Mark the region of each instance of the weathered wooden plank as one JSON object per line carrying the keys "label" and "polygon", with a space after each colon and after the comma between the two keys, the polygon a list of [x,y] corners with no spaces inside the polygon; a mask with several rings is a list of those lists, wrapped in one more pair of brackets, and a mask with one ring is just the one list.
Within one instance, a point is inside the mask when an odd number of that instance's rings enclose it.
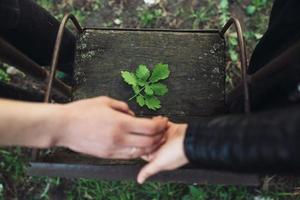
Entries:
{"label": "weathered wooden plank", "polygon": [[[37,162],[30,163],[29,174],[34,176],[38,176],[40,175],[54,177],[56,176],[70,178],[88,178],[104,180],[135,180],[140,169],[145,165],[145,161],[140,159],[130,160],[116,160],[100,159],[85,155],[78,154],[74,152],[61,149],[44,157]],[[152,181],[186,183],[211,184],[239,185],[252,186],[258,186],[260,183],[260,177],[256,174],[244,174],[220,171],[213,170],[199,169],[188,165],[184,167],[173,171],[160,173],[150,179]]]}
{"label": "weathered wooden plank", "polygon": [[[41,163],[38,162],[34,163],[30,163],[31,166],[28,171],[29,175],[34,176],[62,177],[71,178],[84,178],[106,180],[136,180],[137,175],[142,166],[143,165],[105,165],[97,166],[93,165],[75,164],[65,164],[61,163],[57,164]],[[214,184],[233,185],[254,186],[259,186],[261,181],[259,176],[252,174],[240,174],[227,172],[223,172],[207,170],[199,170],[187,168],[183,168],[175,171],[162,172],[150,178],[150,181],[170,182],[183,183]]]}
{"label": "weathered wooden plank", "polygon": [[78,82],[78,87],[74,94],[74,99],[80,99],[102,95],[106,95],[126,101],[133,95],[131,88],[121,81],[120,70],[134,70],[138,64],[146,64],[150,66],[160,62],[169,64],[171,72],[169,80],[163,81],[169,86],[169,93],[165,96],[160,98],[162,102],[162,108],[156,112],[139,108],[133,100],[129,103],[131,108],[139,115],[154,115],[161,114],[166,115],[172,118],[178,116],[186,117],[191,116],[209,116],[224,113],[224,68],[225,64],[224,41],[217,31],[206,32],[162,31],[112,30],[87,30],[81,36],[78,41],[77,48],[75,69],[76,79],[81,81]]}

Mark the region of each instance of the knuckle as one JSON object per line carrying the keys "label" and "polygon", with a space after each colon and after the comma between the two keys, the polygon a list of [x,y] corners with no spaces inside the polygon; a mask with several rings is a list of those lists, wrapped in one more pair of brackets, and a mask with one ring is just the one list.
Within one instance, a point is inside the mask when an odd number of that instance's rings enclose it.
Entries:
{"label": "knuckle", "polygon": [[100,100],[106,103],[108,103],[110,100],[111,99],[107,96],[106,96],[99,97],[102,99]]}
{"label": "knuckle", "polygon": [[128,125],[130,122],[127,116],[125,117],[121,116],[115,119],[117,119],[117,127],[119,130],[120,131],[127,131],[128,127]]}
{"label": "knuckle", "polygon": [[158,132],[158,125],[154,123],[149,126],[149,131],[152,135]]}
{"label": "knuckle", "polygon": [[116,123],[116,126],[117,132],[125,131],[126,129],[126,122],[125,124],[124,120],[120,119],[118,119]]}
{"label": "knuckle", "polygon": [[127,109],[129,109],[129,105],[127,103],[123,102],[121,102],[122,106]]}
{"label": "knuckle", "polygon": [[121,134],[118,134],[118,132],[113,132],[112,136],[111,137],[111,145],[114,145],[123,143],[124,140]]}
{"label": "knuckle", "polygon": [[123,102],[121,106],[126,110],[129,110],[129,108],[128,104],[124,103]]}

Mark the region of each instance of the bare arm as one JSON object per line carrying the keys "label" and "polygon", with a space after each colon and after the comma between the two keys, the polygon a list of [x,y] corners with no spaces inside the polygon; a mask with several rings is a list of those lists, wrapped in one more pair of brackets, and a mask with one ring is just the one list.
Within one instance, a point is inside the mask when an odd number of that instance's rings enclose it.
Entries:
{"label": "bare arm", "polygon": [[60,119],[64,118],[60,110],[64,107],[61,105],[49,105],[41,103],[31,103],[15,101],[0,99],[0,146],[23,146],[45,148],[52,146],[55,142],[56,138],[60,135],[58,130],[62,130],[64,121]]}
{"label": "bare arm", "polygon": [[126,103],[106,97],[99,97],[61,105],[57,104],[53,105],[40,103],[27,103],[0,99],[0,146],[21,146],[43,148],[58,146],[66,147],[78,152],[104,158],[135,158],[147,153],[154,151],[160,144],[164,131],[167,126],[167,119],[160,117],[153,119],[140,118],[134,117],[132,112]]}

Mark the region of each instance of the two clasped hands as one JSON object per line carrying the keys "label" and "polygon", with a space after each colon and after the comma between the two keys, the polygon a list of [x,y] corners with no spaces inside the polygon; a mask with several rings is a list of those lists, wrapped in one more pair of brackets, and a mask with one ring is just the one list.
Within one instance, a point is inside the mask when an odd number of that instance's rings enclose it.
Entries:
{"label": "two clasped hands", "polygon": [[120,159],[128,159],[141,158],[149,162],[140,172],[137,179],[139,183],[143,183],[147,178],[163,170],[171,170],[179,167],[187,163],[188,161],[184,153],[183,143],[187,124],[176,124],[169,122],[167,118],[159,116],[152,119],[135,117],[134,113],[130,109],[126,103],[106,97],[95,98],[71,103],[63,106],[65,115],[64,119],[67,119],[67,130],[63,137],[58,139],[59,142],[55,145],[67,147],[75,151],[103,158]]}
{"label": "two clasped hands", "polygon": [[126,103],[107,97],[97,97],[64,104],[55,104],[33,103],[0,99],[0,146],[19,146],[41,148],[58,147],[65,147],[77,152],[102,158],[119,159],[128,159],[141,158],[149,162],[140,172],[138,176],[138,182],[142,183],[149,177],[163,170],[171,170],[179,167],[187,163],[188,161],[184,153],[183,143],[187,126],[186,124],[176,124],[169,122],[167,118],[158,116],[151,119],[147,118],[140,118],[135,116]]}

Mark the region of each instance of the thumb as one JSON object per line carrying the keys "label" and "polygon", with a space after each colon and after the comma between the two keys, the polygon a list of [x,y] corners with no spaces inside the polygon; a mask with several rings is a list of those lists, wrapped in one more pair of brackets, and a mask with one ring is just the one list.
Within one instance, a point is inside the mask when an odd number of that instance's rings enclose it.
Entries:
{"label": "thumb", "polygon": [[152,176],[157,173],[163,170],[161,168],[157,163],[155,159],[154,160],[150,162],[143,167],[139,173],[137,178],[137,182],[140,184],[143,184],[147,178],[148,179],[151,175]]}

